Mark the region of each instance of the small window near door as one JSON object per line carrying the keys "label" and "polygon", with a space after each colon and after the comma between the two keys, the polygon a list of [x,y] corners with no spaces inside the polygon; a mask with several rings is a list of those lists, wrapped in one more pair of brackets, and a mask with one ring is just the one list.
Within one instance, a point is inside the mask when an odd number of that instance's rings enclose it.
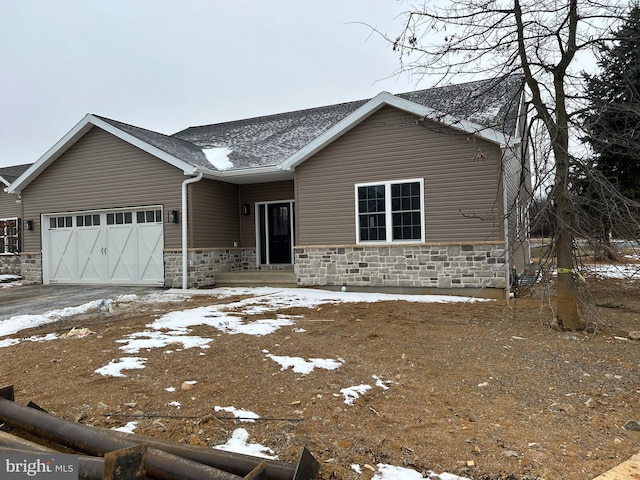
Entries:
{"label": "small window near door", "polygon": [[0,253],[15,253],[19,252],[19,224],[17,218],[11,218],[9,219],[0,219]]}

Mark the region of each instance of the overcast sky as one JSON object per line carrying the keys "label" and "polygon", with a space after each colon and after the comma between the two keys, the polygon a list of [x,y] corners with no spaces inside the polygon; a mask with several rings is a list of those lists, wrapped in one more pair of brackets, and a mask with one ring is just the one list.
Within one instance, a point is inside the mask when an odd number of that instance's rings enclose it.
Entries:
{"label": "overcast sky", "polygon": [[400,31],[402,24],[401,12],[410,5],[394,0],[0,0],[0,166],[35,162],[89,112],[170,135],[189,126],[229,121],[373,97],[382,90],[394,93],[431,87],[435,80],[393,76],[399,67],[398,57],[384,41],[361,22],[394,35]]}

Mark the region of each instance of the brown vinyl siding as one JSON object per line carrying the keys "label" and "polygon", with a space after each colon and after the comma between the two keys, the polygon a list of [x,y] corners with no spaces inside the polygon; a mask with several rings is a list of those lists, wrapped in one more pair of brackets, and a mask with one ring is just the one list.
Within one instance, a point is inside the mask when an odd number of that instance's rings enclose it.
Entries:
{"label": "brown vinyl siding", "polygon": [[162,205],[164,210],[164,238],[165,248],[179,248],[181,244],[181,224],[167,223],[166,218],[168,210],[181,210],[181,183],[186,178],[181,170],[94,126],[90,131],[58,158],[23,191],[24,218],[34,220],[34,230],[24,234],[24,251],[41,251],[41,236],[40,215],[50,213],[155,205]]}
{"label": "brown vinyl siding", "polygon": [[502,240],[502,231],[500,177],[501,152],[499,146],[433,122],[421,122],[417,117],[392,107],[387,106],[345,134],[296,168],[295,190],[296,194],[297,245],[352,244],[356,241],[354,185],[358,183],[424,178],[426,242],[462,242]]}
{"label": "brown vinyl siding", "polygon": [[247,248],[256,247],[255,218],[255,203],[285,200],[294,200],[294,185],[293,181],[281,181],[279,182],[254,184],[240,186],[240,204],[249,204],[250,210],[250,215],[243,215],[241,218],[241,242],[240,246]]}
{"label": "brown vinyl siding", "polygon": [[192,238],[190,243],[193,248],[230,247],[240,240],[240,229],[239,224],[240,214],[238,185],[211,180],[202,180],[190,185],[189,198],[191,227],[190,231]]}
{"label": "brown vinyl siding", "polygon": [[0,219],[15,218],[22,218],[22,204],[17,202],[19,199],[19,195],[6,193],[2,191],[5,187],[4,183],[0,183]]}

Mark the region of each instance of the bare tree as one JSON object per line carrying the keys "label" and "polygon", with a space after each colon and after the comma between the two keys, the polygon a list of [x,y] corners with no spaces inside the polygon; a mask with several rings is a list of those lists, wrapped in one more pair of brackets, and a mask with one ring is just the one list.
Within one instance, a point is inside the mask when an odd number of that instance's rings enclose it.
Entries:
{"label": "bare tree", "polygon": [[572,137],[583,105],[580,85],[584,78],[579,73],[586,67],[581,62],[583,55],[597,48],[597,43],[608,37],[628,6],[627,2],[612,0],[450,0],[439,2],[427,2],[421,7],[407,12],[403,32],[396,38],[385,36],[401,57],[400,71],[420,75],[439,75],[439,83],[447,83],[455,77],[474,75],[498,77],[513,74],[522,74],[527,88],[528,135],[533,141],[530,146],[538,179],[549,175],[551,203],[555,211],[555,232],[554,243],[558,276],[555,327],[570,330],[585,329],[585,322],[579,313],[573,252],[575,229],[575,208],[569,196],[570,170],[580,144]]}

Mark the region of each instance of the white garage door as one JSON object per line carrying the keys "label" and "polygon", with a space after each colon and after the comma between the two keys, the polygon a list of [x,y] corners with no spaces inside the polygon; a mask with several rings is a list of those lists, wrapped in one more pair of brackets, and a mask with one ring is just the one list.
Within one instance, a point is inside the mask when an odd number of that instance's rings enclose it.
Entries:
{"label": "white garage door", "polygon": [[98,212],[84,212],[65,214],[44,215],[42,224],[43,228],[43,283],[58,283],[81,284],[88,283],[134,285],[164,285],[162,208],[158,207],[140,207],[140,208]]}

